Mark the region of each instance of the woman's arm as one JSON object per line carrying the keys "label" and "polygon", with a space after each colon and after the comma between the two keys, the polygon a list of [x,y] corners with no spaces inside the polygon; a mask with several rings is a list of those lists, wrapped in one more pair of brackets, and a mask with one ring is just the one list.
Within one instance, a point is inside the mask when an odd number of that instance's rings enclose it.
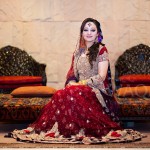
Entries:
{"label": "woman's arm", "polygon": [[96,87],[103,84],[103,82],[105,79],[107,74],[108,66],[108,61],[102,61],[104,62],[99,62],[98,65],[98,74],[94,76],[93,76],[86,80],[86,84],[93,87]]}
{"label": "woman's arm", "polygon": [[80,81],[79,83],[83,85],[83,84],[85,85],[89,85],[91,87],[97,87],[101,86],[99,87],[104,87],[103,82],[105,79],[107,75],[108,67],[109,63],[108,54],[106,47],[104,47],[100,50],[98,58],[99,59],[98,68],[98,74],[89,78],[90,79]]}
{"label": "woman's arm", "polygon": [[105,79],[107,74],[108,68],[108,61],[101,61],[103,62],[99,62],[98,65],[98,73],[101,77],[104,82]]}

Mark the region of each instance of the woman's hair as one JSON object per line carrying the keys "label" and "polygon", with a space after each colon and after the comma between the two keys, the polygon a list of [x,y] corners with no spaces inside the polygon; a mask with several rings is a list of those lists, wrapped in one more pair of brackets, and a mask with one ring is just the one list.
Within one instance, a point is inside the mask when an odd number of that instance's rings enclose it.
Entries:
{"label": "woman's hair", "polygon": [[103,37],[101,28],[100,23],[96,20],[92,18],[86,18],[82,23],[80,29],[80,42],[79,49],[81,48],[82,50],[83,46],[85,49],[85,42],[82,36],[83,31],[86,23],[89,22],[93,22],[96,26],[98,34],[98,38],[97,42],[93,42],[95,43],[89,48],[88,49],[88,53],[87,53],[89,60],[89,62],[91,66],[92,69],[93,65],[93,61],[96,61],[96,58],[99,51],[99,45],[101,44],[103,47],[104,45],[102,42]]}

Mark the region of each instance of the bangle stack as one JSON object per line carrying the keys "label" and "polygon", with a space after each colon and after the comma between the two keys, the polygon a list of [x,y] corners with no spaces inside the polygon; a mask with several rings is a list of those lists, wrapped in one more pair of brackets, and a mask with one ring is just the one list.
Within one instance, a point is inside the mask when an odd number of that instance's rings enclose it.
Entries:
{"label": "bangle stack", "polygon": [[78,82],[81,84],[84,85],[88,84],[87,83],[87,81],[86,80],[82,80]]}

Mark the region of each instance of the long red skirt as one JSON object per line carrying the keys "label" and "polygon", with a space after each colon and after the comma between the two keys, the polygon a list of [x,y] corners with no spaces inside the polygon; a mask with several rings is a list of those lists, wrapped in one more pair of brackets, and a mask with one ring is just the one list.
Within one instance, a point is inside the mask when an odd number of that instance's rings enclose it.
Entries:
{"label": "long red skirt", "polygon": [[[111,115],[108,115],[107,113],[101,105],[97,98],[95,94],[90,87],[86,86],[82,86],[81,85],[77,86],[69,86],[57,91],[53,96],[51,100],[42,110],[41,114],[38,118],[34,123],[29,126],[34,127],[35,131],[38,133],[42,131],[47,131],[51,129],[55,123],[56,121],[58,124],[58,129],[61,135],[64,135],[64,137],[70,137],[71,135],[75,135],[79,133],[80,130],[84,130],[85,135],[88,136],[92,136],[101,138],[102,136],[107,134],[110,130],[116,130],[121,129],[120,125],[116,122],[112,120],[112,119]],[[108,100],[110,104],[113,103],[113,99],[109,100],[104,97],[106,104]],[[112,116],[115,118],[114,113]]]}

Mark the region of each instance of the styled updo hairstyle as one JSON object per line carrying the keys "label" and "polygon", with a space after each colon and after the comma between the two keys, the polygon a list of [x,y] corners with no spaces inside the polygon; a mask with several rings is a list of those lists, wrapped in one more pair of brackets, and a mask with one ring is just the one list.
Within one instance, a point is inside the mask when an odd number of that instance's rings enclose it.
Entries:
{"label": "styled updo hairstyle", "polygon": [[96,61],[96,58],[98,54],[99,50],[99,45],[100,45],[104,46],[103,42],[102,44],[103,37],[101,28],[100,23],[96,20],[92,18],[86,18],[82,23],[80,29],[80,44],[79,48],[83,48],[85,46],[85,42],[82,36],[83,31],[85,26],[87,22],[92,22],[96,25],[98,33],[98,37],[96,41],[94,43],[89,49],[88,47],[88,51],[87,55],[89,59],[89,62],[91,66],[92,69],[93,65],[93,61]]}

